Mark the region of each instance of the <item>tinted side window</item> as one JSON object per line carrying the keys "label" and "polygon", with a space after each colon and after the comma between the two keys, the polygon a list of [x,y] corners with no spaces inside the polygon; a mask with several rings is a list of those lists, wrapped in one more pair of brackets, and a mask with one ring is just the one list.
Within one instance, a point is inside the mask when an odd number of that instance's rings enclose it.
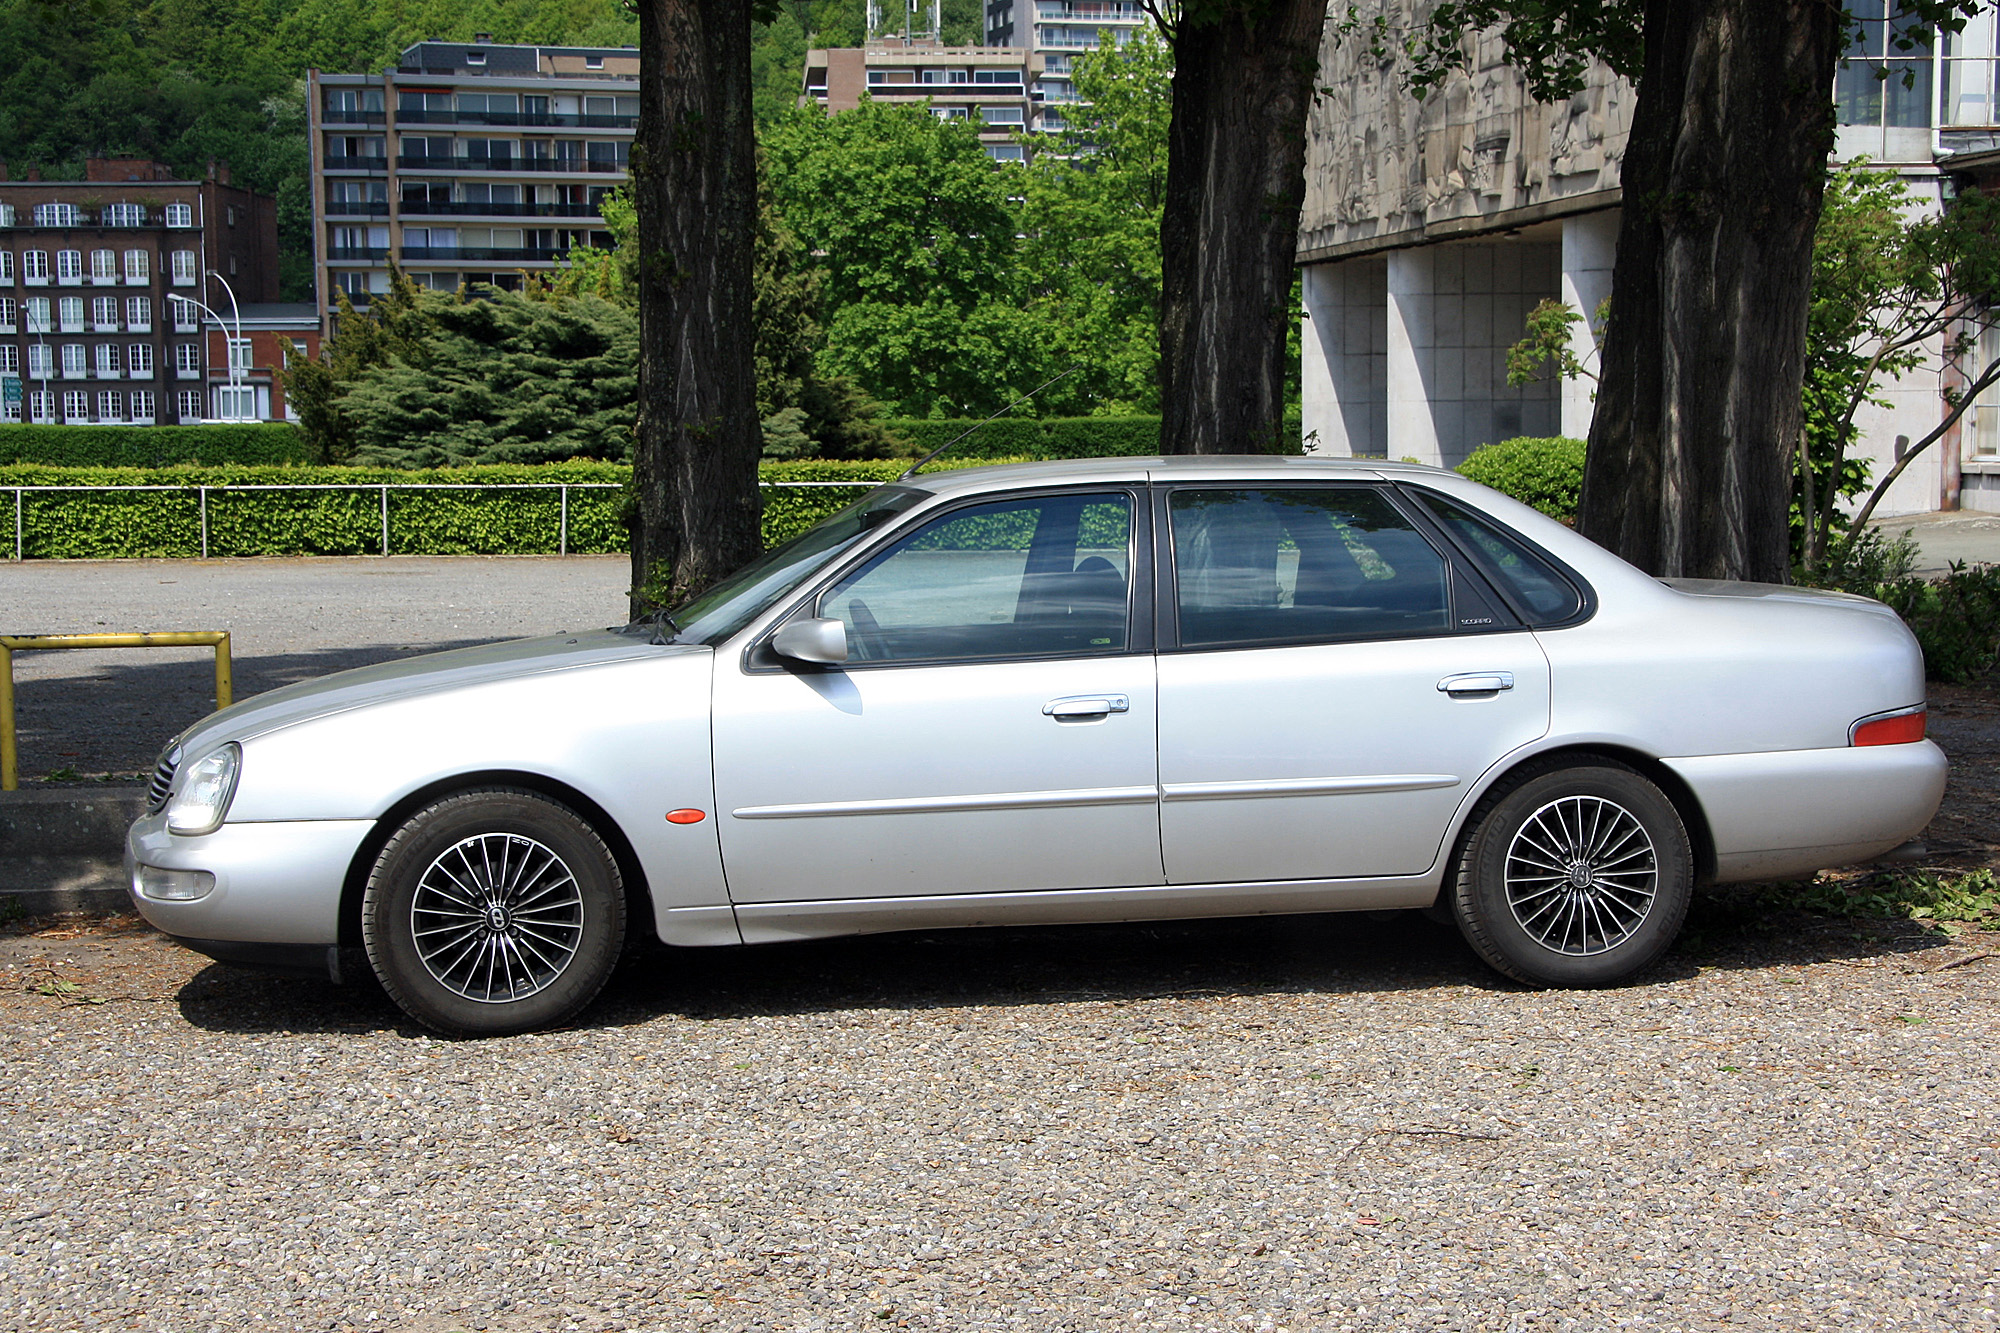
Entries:
{"label": "tinted side window", "polygon": [[1573,618],[1584,606],[1580,592],[1564,575],[1511,532],[1441,496],[1426,492],[1419,496],[1425,505],[1470,548],[1484,572],[1516,600],[1530,624],[1554,624]]}
{"label": "tinted side window", "polygon": [[1175,490],[1170,499],[1180,643],[1190,647],[1216,647],[1446,633],[1451,627],[1447,562],[1379,492],[1368,488]]}
{"label": "tinted side window", "polygon": [[1128,644],[1131,502],[1124,493],[1035,497],[977,505],[951,512],[896,543],[822,597],[819,613],[846,623],[851,661],[949,661],[1122,652]]}

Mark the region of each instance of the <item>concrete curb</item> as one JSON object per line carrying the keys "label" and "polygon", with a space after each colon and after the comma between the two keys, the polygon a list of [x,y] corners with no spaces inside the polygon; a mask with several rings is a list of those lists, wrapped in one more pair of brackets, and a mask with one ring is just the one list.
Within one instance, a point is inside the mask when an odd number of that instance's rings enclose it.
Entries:
{"label": "concrete curb", "polygon": [[144,789],[124,787],[99,789],[62,788],[0,793],[0,910],[32,916],[57,911],[123,911],[130,903],[123,872],[123,846],[126,829],[146,809]]}

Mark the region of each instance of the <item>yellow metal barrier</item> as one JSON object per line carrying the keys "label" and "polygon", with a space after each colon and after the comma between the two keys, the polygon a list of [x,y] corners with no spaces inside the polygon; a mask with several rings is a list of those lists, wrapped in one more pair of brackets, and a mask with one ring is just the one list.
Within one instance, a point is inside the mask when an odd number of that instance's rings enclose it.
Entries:
{"label": "yellow metal barrier", "polygon": [[13,653],[18,650],[95,649],[116,648],[214,646],[215,654],[216,705],[218,709],[229,707],[233,696],[229,632],[223,631],[198,631],[122,634],[72,634],[17,636],[0,635],[0,790],[12,791],[18,789],[18,766],[13,669]]}

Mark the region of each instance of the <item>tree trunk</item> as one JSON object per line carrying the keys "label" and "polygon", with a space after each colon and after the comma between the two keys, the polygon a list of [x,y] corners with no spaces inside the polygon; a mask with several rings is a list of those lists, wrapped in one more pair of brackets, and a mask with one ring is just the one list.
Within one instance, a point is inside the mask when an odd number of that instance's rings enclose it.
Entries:
{"label": "tree trunk", "polygon": [[1656,575],[1787,582],[1790,473],[1800,423],[1812,247],[1832,139],[1831,88],[1842,43],[1841,7],[1826,0],[1647,0],[1645,65],[1622,172],[1624,205],[1600,392],[1592,425],[1579,518],[1582,533]]}
{"label": "tree trunk", "polygon": [[640,0],[640,117],[631,170],[638,226],[640,343],[638,426],[634,454],[632,540],[633,609],[677,603],[740,567],[761,550],[757,465],[762,441],[755,405],[752,273],[756,220],[755,160],[749,75],[750,7],[748,0]]}
{"label": "tree trunk", "polygon": [[1279,444],[1283,418],[1287,331],[1298,315],[1291,307],[1298,224],[1305,192],[1305,135],[1327,0],[1235,0],[1222,13],[1197,24],[1187,6],[1176,34],[1167,182],[1161,229],[1163,275],[1160,314],[1161,450],[1169,455],[1267,452]]}

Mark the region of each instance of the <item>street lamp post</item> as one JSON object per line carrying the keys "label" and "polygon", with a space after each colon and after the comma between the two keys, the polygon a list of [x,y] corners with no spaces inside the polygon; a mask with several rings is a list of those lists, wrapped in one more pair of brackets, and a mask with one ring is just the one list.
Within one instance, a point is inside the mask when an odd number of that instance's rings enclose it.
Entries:
{"label": "street lamp post", "polygon": [[222,284],[231,301],[235,331],[234,338],[230,337],[230,323],[203,302],[181,294],[175,297],[199,308],[224,331],[228,349],[226,358],[229,372],[231,415],[227,420],[243,420],[247,417],[234,415],[240,408],[243,372],[237,361],[236,347],[243,345],[240,314],[232,288],[220,274],[210,270],[205,275]]}

